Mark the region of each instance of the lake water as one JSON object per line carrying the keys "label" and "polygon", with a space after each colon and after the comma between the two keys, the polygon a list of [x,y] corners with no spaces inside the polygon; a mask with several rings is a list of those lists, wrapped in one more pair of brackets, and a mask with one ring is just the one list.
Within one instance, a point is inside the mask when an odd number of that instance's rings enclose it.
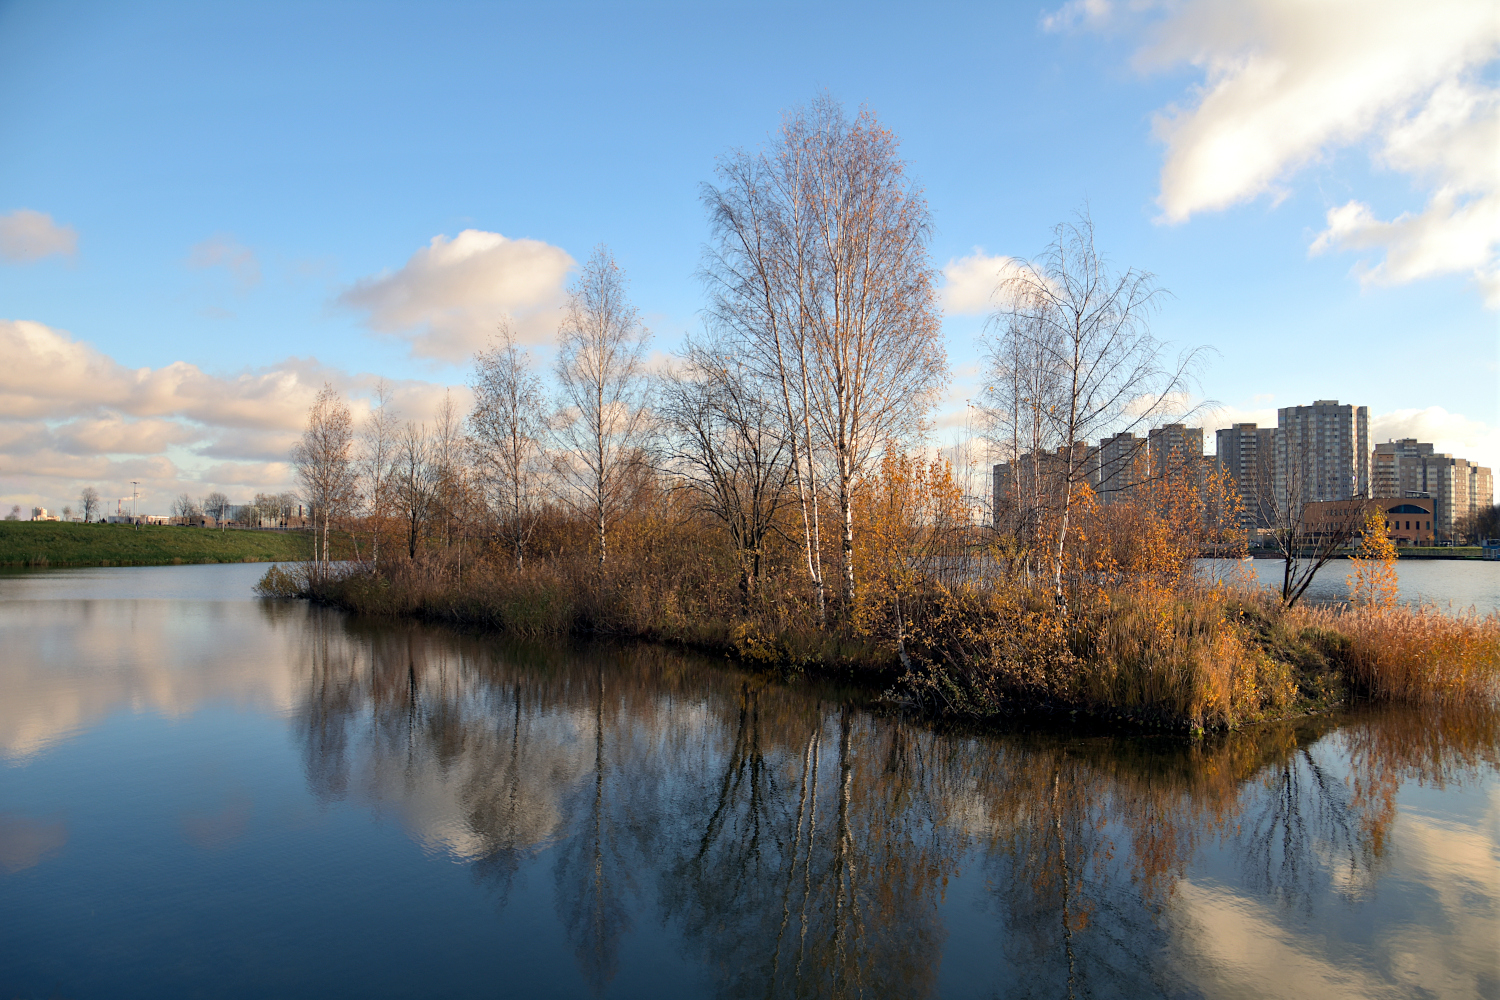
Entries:
{"label": "lake water", "polygon": [[361,621],[299,603],[255,600],[249,590],[264,566],[221,566],[11,573],[0,582],[0,997],[1200,997],[1500,997],[1500,729],[1491,715],[1366,711],[1201,741],[942,730],[867,710],[830,685],[774,683],[704,659],[652,648],[513,643],[402,623]]}
{"label": "lake water", "polygon": [[[1400,598],[1406,602],[1434,604],[1446,610],[1463,610],[1472,608],[1482,614],[1500,610],[1500,561],[1425,559],[1397,559],[1395,564]],[[1317,572],[1303,599],[1317,602],[1346,601],[1348,592],[1347,578],[1353,571],[1353,564],[1347,559],[1334,559]],[[1231,564],[1203,562],[1220,573],[1231,567],[1242,568],[1252,574],[1255,582],[1280,592],[1284,563],[1273,559],[1253,559]]]}

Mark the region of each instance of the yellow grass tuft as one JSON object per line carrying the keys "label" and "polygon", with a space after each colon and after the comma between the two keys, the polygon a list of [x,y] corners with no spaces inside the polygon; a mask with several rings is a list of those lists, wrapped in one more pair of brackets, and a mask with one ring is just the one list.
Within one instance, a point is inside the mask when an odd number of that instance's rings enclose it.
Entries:
{"label": "yellow grass tuft", "polygon": [[1343,657],[1345,674],[1358,691],[1372,699],[1413,704],[1492,705],[1500,698],[1500,614],[1479,615],[1473,611],[1448,614],[1432,606],[1356,607],[1344,609],[1312,608],[1295,610],[1294,615],[1308,626],[1328,629],[1349,638],[1349,647]]}

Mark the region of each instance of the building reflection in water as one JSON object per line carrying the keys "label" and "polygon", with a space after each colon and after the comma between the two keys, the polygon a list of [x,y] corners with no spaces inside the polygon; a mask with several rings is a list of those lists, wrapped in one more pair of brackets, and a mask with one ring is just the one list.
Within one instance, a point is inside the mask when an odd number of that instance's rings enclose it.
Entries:
{"label": "building reflection in water", "polygon": [[[1377,880],[1388,853],[1400,784],[1461,782],[1497,767],[1494,713],[1384,713],[1271,726],[1197,743],[946,732],[909,720],[855,709],[833,689],[769,682],[660,649],[511,644],[401,624],[362,623],[331,615],[311,615],[300,671],[306,687],[297,721],[309,784],[322,799],[359,801],[398,820],[427,848],[466,862],[502,908],[520,871],[550,869],[557,915],[586,980],[598,994],[609,987],[638,922],[661,921],[711,974],[721,997],[934,997],[947,934],[943,906],[951,879],[973,869],[985,875],[984,911],[945,917],[989,922],[999,992],[1023,996],[1138,996],[1198,993],[1211,975],[1193,960],[1221,890],[1187,881],[1187,866],[1206,849],[1232,860],[1239,886],[1268,903],[1308,911],[1329,893],[1355,900]],[[1493,913],[1476,933],[1494,932]]]}

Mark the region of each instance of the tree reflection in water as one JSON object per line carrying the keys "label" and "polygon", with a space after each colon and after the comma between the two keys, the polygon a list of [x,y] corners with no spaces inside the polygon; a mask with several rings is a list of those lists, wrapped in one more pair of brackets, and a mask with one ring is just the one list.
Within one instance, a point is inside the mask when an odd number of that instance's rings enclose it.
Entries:
{"label": "tree reflection in water", "polygon": [[464,861],[504,908],[517,874],[550,861],[558,919],[589,987],[602,994],[615,977],[634,925],[653,910],[726,997],[918,997],[935,995],[947,933],[942,907],[950,878],[977,865],[987,878],[999,992],[1020,996],[1146,996],[1184,991],[1167,955],[1172,926],[1164,919],[1187,865],[1205,845],[1224,846],[1237,858],[1246,886],[1302,909],[1331,886],[1358,893],[1383,863],[1400,782],[1455,782],[1499,766],[1494,712],[1419,716],[1395,712],[1272,726],[1200,743],[941,732],[913,721],[859,711],[834,689],[782,685],[659,649],[543,648],[461,636],[408,624],[370,624],[315,614],[304,666],[305,696],[298,724],[309,785],[324,800],[352,798],[399,819],[424,846]]}

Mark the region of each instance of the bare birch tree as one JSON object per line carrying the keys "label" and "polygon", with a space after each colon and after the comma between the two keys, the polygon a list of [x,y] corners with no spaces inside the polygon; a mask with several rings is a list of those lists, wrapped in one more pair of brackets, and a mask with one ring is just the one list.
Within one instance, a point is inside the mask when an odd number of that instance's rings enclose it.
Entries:
{"label": "bare birch tree", "polygon": [[308,423],[301,440],[293,449],[291,458],[303,498],[313,514],[315,540],[321,532],[321,551],[318,556],[319,572],[325,572],[330,561],[329,540],[332,522],[358,501],[358,484],[353,462],[353,427],[349,407],[330,384],[325,383],[309,411]]}
{"label": "bare birch tree", "polygon": [[425,426],[407,422],[401,430],[396,443],[395,465],[392,476],[392,492],[394,504],[402,517],[406,528],[408,557],[415,560],[418,538],[429,516],[435,490],[435,477],[432,464],[430,439]]}
{"label": "bare birch tree", "polygon": [[1262,462],[1263,474],[1258,477],[1256,495],[1257,521],[1271,527],[1268,537],[1284,565],[1279,598],[1285,607],[1291,608],[1303,597],[1317,574],[1363,531],[1365,514],[1371,508],[1371,501],[1361,495],[1351,498],[1341,516],[1322,520],[1315,524],[1308,523],[1304,486],[1310,463],[1305,460],[1306,444],[1288,440],[1284,446],[1288,452],[1283,475],[1270,475],[1269,463]]}
{"label": "bare birch tree", "polygon": [[1108,432],[1141,429],[1175,409],[1191,385],[1203,349],[1188,350],[1173,362],[1167,362],[1165,346],[1152,335],[1149,322],[1164,293],[1150,273],[1131,268],[1117,275],[1096,249],[1093,224],[1086,212],[1054,229],[1054,239],[1037,261],[1019,263],[1017,273],[1004,283],[1005,318],[1013,335],[1030,340],[1023,351],[1048,372],[1045,382],[1051,397],[1040,415],[1045,433],[1055,450],[1057,526],[1052,541],[1051,565],[1055,600],[1064,607],[1063,556],[1075,491],[1091,476],[1094,455],[1087,442]]}
{"label": "bare birch tree", "polygon": [[469,423],[477,473],[489,488],[489,498],[499,522],[500,534],[512,552],[517,569],[524,565],[526,547],[540,519],[546,470],[541,442],[545,429],[545,395],[527,354],[518,347],[514,328],[508,321],[501,323],[497,345],[475,355],[473,388],[475,400]]}
{"label": "bare birch tree", "polygon": [[985,391],[989,442],[1005,464],[995,488],[993,517],[995,528],[1005,534],[1013,546],[1011,562],[1019,565],[1029,583],[1044,518],[1054,491],[1048,481],[1049,463],[1042,461],[1043,452],[1053,444],[1049,412],[1061,398],[1059,374],[1051,360],[1033,317],[1014,314],[996,318],[1001,334],[987,344],[986,355],[990,384]]}
{"label": "bare birch tree", "polygon": [[627,297],[623,273],[606,247],[598,246],[570,289],[566,314],[560,330],[560,348],[555,370],[564,409],[558,420],[556,468],[562,488],[559,493],[561,500],[591,520],[596,530],[600,567],[606,563],[608,531],[617,520],[629,491],[628,469],[643,447],[648,429],[644,364],[649,335]]}
{"label": "bare birch tree", "polygon": [[399,433],[397,415],[391,400],[391,387],[383,377],[376,383],[372,408],[360,431],[359,469],[371,524],[372,562],[378,568],[380,531],[393,506],[392,485]]}
{"label": "bare birch tree", "polygon": [[230,500],[227,495],[220,491],[212,491],[200,500],[201,508],[204,512],[213,514],[222,534],[228,517]]}
{"label": "bare birch tree", "polygon": [[451,391],[445,391],[443,401],[438,410],[430,440],[434,492],[433,497],[434,512],[442,519],[442,541],[445,547],[453,544],[455,532],[461,532],[467,522],[469,493],[468,445],[463,420],[453,401]]}
{"label": "bare birch tree", "polygon": [[804,301],[812,286],[807,272],[813,265],[802,190],[805,182],[804,149],[785,135],[773,151],[757,154],[740,151],[722,160],[717,171],[721,187],[705,185],[703,199],[709,210],[711,237],[703,272],[713,297],[710,312],[723,329],[738,335],[745,358],[753,364],[762,383],[781,404],[801,524],[804,556],[819,625],[826,624],[825,582],[822,566],[819,473],[812,441],[810,370],[807,360],[811,312]]}
{"label": "bare birch tree", "polygon": [[792,446],[776,404],[761,392],[762,384],[747,373],[745,362],[722,346],[687,343],[680,369],[663,378],[659,410],[666,431],[668,468],[693,498],[693,506],[718,520],[727,530],[741,569],[740,588],[746,600],[753,596],[761,579],[765,543],[781,510],[794,501],[790,488]]}
{"label": "bare birch tree", "polygon": [[96,488],[89,486],[82,489],[79,497],[80,509],[86,523],[90,523],[99,512],[100,506],[100,498]]}
{"label": "bare birch tree", "polygon": [[930,409],[947,370],[928,246],[932,224],[924,197],[906,175],[895,136],[866,109],[851,121],[839,103],[825,96],[786,115],[771,148],[758,155],[738,153],[720,165],[721,187],[706,190],[715,238],[706,269],[715,295],[714,313],[743,333],[766,378],[779,388],[787,424],[798,431],[797,481],[802,500],[809,571],[823,601],[816,505],[821,463],[832,482],[840,518],[842,591],[846,608],[855,601],[853,489],[885,441],[911,436]]}

